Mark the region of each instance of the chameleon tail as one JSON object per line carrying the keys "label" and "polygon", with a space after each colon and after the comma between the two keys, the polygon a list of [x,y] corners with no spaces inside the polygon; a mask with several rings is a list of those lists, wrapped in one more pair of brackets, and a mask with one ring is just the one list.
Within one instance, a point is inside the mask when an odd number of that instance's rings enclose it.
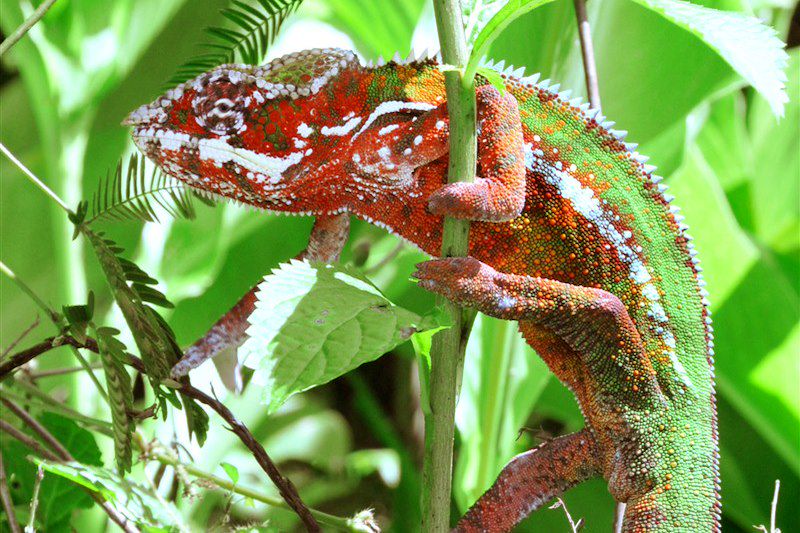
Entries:
{"label": "chameleon tail", "polygon": [[600,473],[596,444],[590,432],[585,430],[551,440],[534,449],[516,456],[504,467],[496,481],[459,521],[452,533],[499,533],[508,531],[543,504],[577,484]]}

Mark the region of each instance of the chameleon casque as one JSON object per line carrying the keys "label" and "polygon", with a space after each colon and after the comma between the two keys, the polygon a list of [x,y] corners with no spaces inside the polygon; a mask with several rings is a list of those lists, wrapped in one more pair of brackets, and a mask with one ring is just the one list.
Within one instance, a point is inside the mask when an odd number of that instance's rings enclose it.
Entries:
{"label": "chameleon casque", "polygon": [[[506,531],[558,494],[591,477],[603,475],[615,500],[627,503],[623,531],[720,531],[720,511],[712,327],[698,261],[681,216],[643,156],[593,110],[556,92],[558,88],[508,70],[502,73],[506,91],[502,92],[478,77],[478,178],[474,184],[446,184],[449,130],[444,78],[435,58],[423,57],[364,66],[350,50],[326,49],[293,53],[263,66],[223,65],[170,91],[128,116],[136,145],[166,172],[196,189],[267,210],[317,216],[305,258],[335,261],[347,237],[350,214],[385,228],[436,257],[440,250],[443,215],[471,219],[470,257],[437,259],[420,264],[415,275],[423,287],[492,316],[517,321],[524,337],[576,397],[586,421],[584,430],[549,441],[514,458],[456,526],[457,531]],[[190,349],[173,371],[175,378],[227,346],[241,342],[255,301],[255,288]]]}

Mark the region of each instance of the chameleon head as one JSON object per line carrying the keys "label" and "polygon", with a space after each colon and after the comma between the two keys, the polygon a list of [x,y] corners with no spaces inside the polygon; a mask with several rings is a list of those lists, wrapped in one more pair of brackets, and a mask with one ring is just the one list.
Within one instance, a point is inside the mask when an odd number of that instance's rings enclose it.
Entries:
{"label": "chameleon head", "polygon": [[197,189],[268,209],[285,209],[287,190],[295,188],[305,175],[303,162],[313,152],[304,142],[285,133],[302,131],[308,114],[313,115],[318,97],[323,96],[323,88],[343,70],[357,66],[359,61],[351,51],[328,49],[303,51],[279,58],[264,66],[223,65],[169,91],[154,101],[133,111],[122,124],[133,125],[133,139],[138,148],[164,171]]}

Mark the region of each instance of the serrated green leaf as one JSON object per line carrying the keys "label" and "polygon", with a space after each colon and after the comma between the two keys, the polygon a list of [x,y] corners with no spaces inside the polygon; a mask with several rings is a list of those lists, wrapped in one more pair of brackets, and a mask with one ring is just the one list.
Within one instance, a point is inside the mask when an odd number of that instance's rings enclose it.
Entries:
{"label": "serrated green leaf", "polygon": [[122,516],[141,527],[171,529],[180,523],[180,514],[174,505],[155,494],[152,489],[134,482],[106,468],[74,462],[70,463],[53,463],[46,461],[36,460],[37,464],[47,471],[102,495]]}
{"label": "serrated green leaf", "polygon": [[420,328],[421,317],[389,302],[374,285],[353,269],[339,266],[293,261],[279,267],[260,284],[256,308],[249,318],[248,339],[241,348],[244,364],[255,369],[253,380],[264,386],[264,399],[269,412],[273,412],[291,395],[327,382],[369,361],[376,359],[407,339]]}
{"label": "serrated green leaf", "polygon": [[779,39],[775,30],[756,18],[739,13],[713,9],[680,0],[633,0],[639,4],[655,12],[697,36],[713,49],[743,78],[751,85],[768,101],[775,116],[783,116],[784,107],[788,99],[785,89],[787,57],[784,43]]}

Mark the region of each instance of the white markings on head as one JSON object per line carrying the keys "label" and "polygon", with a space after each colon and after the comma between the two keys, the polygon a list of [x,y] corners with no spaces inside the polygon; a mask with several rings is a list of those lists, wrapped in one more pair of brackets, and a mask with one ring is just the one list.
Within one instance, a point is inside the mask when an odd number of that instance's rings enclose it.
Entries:
{"label": "white markings on head", "polygon": [[413,141],[414,145],[418,145],[422,143],[423,139],[424,138],[420,135],[417,135],[414,139]]}
{"label": "white markings on head", "polygon": [[228,162],[232,162],[254,173],[262,173],[266,175],[270,183],[278,183],[283,177],[283,173],[290,167],[300,162],[303,158],[303,152],[294,152],[282,157],[267,156],[247,149],[234,147],[228,144],[225,139],[199,139],[198,146],[200,159],[212,161],[219,166]]}
{"label": "white markings on head", "polygon": [[320,131],[323,135],[330,136],[343,136],[347,134],[358,126],[358,124],[362,121],[362,117],[356,117],[348,120],[343,124],[339,126],[335,126],[331,127],[327,126],[323,126]]}
{"label": "white markings on head", "polygon": [[391,124],[382,128],[378,131],[378,135],[382,136],[387,134],[399,128],[399,124]]}

